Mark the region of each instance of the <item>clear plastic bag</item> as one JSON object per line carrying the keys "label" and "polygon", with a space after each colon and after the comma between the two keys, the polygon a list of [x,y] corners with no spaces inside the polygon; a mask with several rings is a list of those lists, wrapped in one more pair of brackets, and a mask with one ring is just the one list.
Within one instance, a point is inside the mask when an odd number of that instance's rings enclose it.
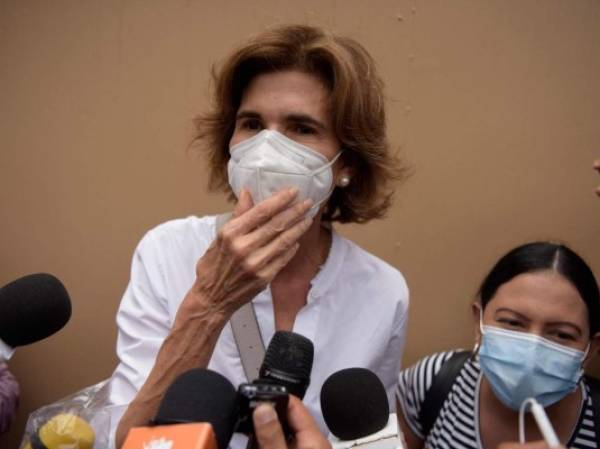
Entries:
{"label": "clear plastic bag", "polygon": [[110,447],[111,437],[111,418],[114,414],[114,406],[109,403],[109,380],[85,388],[52,404],[44,406],[30,414],[26,426],[20,449],[39,449],[44,447],[48,449],[106,449]]}

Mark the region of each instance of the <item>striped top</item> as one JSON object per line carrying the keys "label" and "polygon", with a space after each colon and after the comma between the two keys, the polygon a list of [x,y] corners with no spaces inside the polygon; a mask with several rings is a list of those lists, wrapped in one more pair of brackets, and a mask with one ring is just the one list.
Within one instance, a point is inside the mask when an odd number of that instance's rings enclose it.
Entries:
{"label": "striped top", "polygon": [[[478,402],[481,371],[478,362],[469,358],[459,373],[424,444],[424,449],[482,448],[479,430]],[[439,371],[444,362],[455,352],[449,351],[436,354],[426,357],[400,373],[397,391],[397,397],[406,421],[416,436],[424,440],[419,417],[420,409],[433,378]],[[594,428],[594,411],[588,385],[582,382],[583,401],[584,405],[574,432],[566,446],[570,449],[600,449],[599,437]]]}

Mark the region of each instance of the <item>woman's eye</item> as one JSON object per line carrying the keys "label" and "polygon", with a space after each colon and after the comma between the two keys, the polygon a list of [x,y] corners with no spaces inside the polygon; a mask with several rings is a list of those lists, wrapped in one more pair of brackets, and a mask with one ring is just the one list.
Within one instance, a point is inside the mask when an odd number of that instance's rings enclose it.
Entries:
{"label": "woman's eye", "polygon": [[497,320],[497,321],[507,326],[512,327],[518,328],[523,327],[523,323],[521,321],[513,319],[507,318],[501,318]]}
{"label": "woman's eye", "polygon": [[249,130],[259,130],[263,127],[259,120],[255,119],[244,119],[241,124],[241,128]]}
{"label": "woman's eye", "polygon": [[575,339],[575,337],[571,334],[560,331],[556,331],[551,334],[551,335],[560,340],[567,341],[574,341]]}
{"label": "woman's eye", "polygon": [[294,126],[293,131],[298,134],[304,135],[308,135],[315,134],[316,130],[312,127],[298,124]]}

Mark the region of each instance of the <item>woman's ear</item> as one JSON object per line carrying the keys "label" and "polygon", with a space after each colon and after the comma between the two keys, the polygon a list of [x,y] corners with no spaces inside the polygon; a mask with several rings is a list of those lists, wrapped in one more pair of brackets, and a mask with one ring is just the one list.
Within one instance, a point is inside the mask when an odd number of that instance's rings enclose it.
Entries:
{"label": "woman's ear", "polygon": [[590,342],[590,347],[587,355],[583,362],[583,367],[586,367],[590,361],[591,360],[596,356],[600,349],[600,332],[597,332],[591,337]]}
{"label": "woman's ear", "polygon": [[475,346],[479,345],[481,341],[481,328],[480,326],[482,315],[481,305],[479,301],[474,301],[471,305],[474,328]]}

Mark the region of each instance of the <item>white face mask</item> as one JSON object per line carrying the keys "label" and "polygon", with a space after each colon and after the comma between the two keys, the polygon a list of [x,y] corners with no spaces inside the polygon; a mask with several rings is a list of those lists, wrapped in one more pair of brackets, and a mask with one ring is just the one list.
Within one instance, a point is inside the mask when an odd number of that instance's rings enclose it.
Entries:
{"label": "white face mask", "polygon": [[230,150],[231,157],[228,164],[228,171],[229,183],[235,194],[239,198],[242,188],[246,188],[250,193],[256,205],[280,190],[294,186],[300,189],[296,200],[301,201],[311,198],[315,204],[306,215],[314,217],[322,204],[327,200],[333,189],[333,175],[331,167],[340,156],[341,151],[329,162],[326,157],[307,146],[300,144],[273,130],[263,130],[256,135],[234,146]]}

